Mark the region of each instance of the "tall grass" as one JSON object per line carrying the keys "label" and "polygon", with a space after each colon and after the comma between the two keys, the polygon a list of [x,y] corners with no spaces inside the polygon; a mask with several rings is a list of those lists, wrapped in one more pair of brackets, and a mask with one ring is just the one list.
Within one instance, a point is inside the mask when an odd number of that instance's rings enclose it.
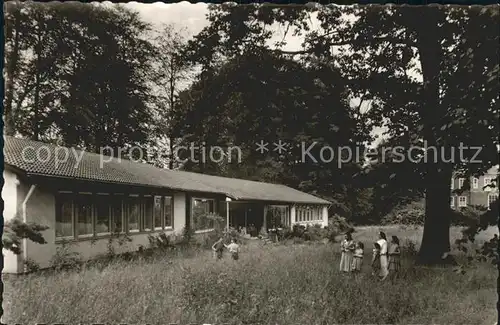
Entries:
{"label": "tall grass", "polygon": [[[4,323],[120,323],[166,324],[170,323],[289,324],[371,324],[375,323],[394,324],[422,323],[457,324],[493,324],[496,319],[495,267],[488,263],[470,266],[463,275],[446,268],[420,268],[413,265],[411,256],[403,257],[403,269],[398,277],[381,282],[372,277],[367,262],[363,273],[356,276],[345,276],[338,272],[339,258],[336,245],[328,244],[288,245],[263,245],[259,242],[253,242],[243,247],[240,261],[233,261],[228,258],[216,262],[209,251],[194,251],[187,258],[182,254],[158,256],[151,259],[115,262],[104,268],[89,267],[77,272],[43,273],[8,277],[5,282],[4,307]],[[369,240],[378,229],[359,230],[356,236]],[[404,238],[404,230],[399,229],[399,236]]]}

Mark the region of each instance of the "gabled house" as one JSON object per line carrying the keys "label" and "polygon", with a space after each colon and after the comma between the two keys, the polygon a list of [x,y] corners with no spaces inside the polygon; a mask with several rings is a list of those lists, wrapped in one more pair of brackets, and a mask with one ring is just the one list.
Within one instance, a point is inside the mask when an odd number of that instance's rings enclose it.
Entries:
{"label": "gabled house", "polygon": [[290,228],[294,223],[328,225],[328,201],[283,185],[206,175],[195,173],[162,169],[149,165],[29,140],[5,136],[4,149],[4,185],[2,189],[4,204],[3,216],[5,222],[17,216],[25,222],[35,222],[50,227],[42,233],[48,244],[41,245],[24,239],[21,256],[4,250],[4,273],[20,273],[24,271],[24,261],[30,259],[43,268],[48,266],[58,247],[69,242],[72,250],[87,260],[106,252],[109,239],[113,234],[126,234],[132,241],[116,248],[116,252],[134,251],[141,245],[148,246],[148,236],[155,233],[180,234],[187,225],[197,233],[213,231],[213,219],[206,218],[207,213],[217,213],[226,219],[227,227],[253,225],[264,230],[269,228],[269,212],[279,210],[279,223]]}
{"label": "gabled house", "polygon": [[469,205],[480,205],[489,208],[490,204],[497,200],[499,196],[498,184],[496,182],[499,171],[499,167],[498,165],[491,168],[483,175],[479,177],[472,177],[469,179],[470,185],[470,189],[457,194],[453,191],[463,188],[466,179],[458,176],[454,176],[451,181],[451,191],[450,206],[454,209],[465,207]]}

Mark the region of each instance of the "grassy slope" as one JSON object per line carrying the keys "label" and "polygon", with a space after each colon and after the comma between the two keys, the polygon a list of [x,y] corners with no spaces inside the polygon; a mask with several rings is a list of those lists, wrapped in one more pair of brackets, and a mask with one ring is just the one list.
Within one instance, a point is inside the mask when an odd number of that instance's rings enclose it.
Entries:
{"label": "grassy slope", "polygon": [[[413,268],[410,259],[403,259],[404,269],[399,278],[384,282],[378,282],[370,276],[368,264],[364,273],[355,278],[343,276],[338,272],[338,245],[263,245],[258,241],[243,247],[241,259],[237,262],[227,259],[217,262],[212,259],[210,252],[203,251],[189,257],[171,256],[147,261],[119,262],[101,270],[94,268],[76,272],[64,272],[57,274],[35,274],[18,277],[8,277],[5,281],[4,306],[5,313],[3,321],[7,323],[59,322],[72,323],[110,322],[163,324],[174,323],[250,323],[277,324],[390,323],[493,324],[496,319],[496,269],[490,264],[480,264],[470,268],[463,276],[446,269]],[[393,234],[416,241],[421,230],[394,227],[384,229],[389,236]],[[369,244],[374,239],[379,228],[366,227],[358,230],[353,237],[366,242],[368,260]],[[451,237],[456,237],[456,230]]]}

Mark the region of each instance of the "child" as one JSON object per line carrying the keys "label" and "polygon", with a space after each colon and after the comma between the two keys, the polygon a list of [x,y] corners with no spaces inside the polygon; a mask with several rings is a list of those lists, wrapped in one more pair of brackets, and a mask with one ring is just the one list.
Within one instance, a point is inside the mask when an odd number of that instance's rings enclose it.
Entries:
{"label": "child", "polygon": [[372,260],[371,267],[372,265],[372,275],[379,275],[380,269],[380,250],[381,248],[379,244],[378,243],[374,243],[374,246]]}
{"label": "child", "polygon": [[388,254],[389,256],[389,266],[388,268],[391,273],[394,272],[398,272],[400,269],[400,251],[399,240],[397,236],[392,236],[391,245],[390,245]]}
{"label": "child", "polygon": [[357,242],[356,247],[354,251],[352,269],[351,267],[352,272],[356,272],[356,273],[361,271],[362,264],[364,251],[364,246],[362,242]]}
{"label": "child", "polygon": [[225,245],[223,243],[223,239],[222,237],[213,244],[212,249],[214,252],[214,258],[218,259],[222,259],[223,255],[223,250]]}
{"label": "child", "polygon": [[230,244],[225,246],[229,251],[230,252],[233,259],[234,260],[238,260],[239,258],[239,250],[240,250],[239,246],[236,242],[236,240],[237,239],[233,238]]}

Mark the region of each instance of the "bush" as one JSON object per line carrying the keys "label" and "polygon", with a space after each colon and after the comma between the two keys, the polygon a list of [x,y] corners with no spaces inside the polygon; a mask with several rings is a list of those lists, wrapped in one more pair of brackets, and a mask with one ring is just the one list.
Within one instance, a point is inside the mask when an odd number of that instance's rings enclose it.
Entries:
{"label": "bush", "polygon": [[21,243],[23,239],[28,239],[36,243],[41,244],[46,244],[46,240],[42,237],[42,231],[49,229],[49,227],[35,223],[24,223],[21,219],[17,213],[16,217],[6,222],[4,226],[2,238],[2,242],[3,248],[9,250],[17,255],[21,253]]}
{"label": "bush", "polygon": [[479,223],[481,217],[484,213],[488,211],[486,207],[482,206],[475,205],[473,206],[469,206],[461,208],[457,210],[452,210],[452,215],[451,220],[453,225],[462,226],[471,226]]}
{"label": "bush", "polygon": [[80,254],[71,251],[71,243],[63,242],[56,250],[56,254],[52,258],[50,262],[51,267],[55,269],[56,271],[74,269],[79,269],[83,264],[82,258],[81,258]]}
{"label": "bush", "polygon": [[173,241],[172,236],[169,236],[164,233],[162,233],[156,236],[152,235],[148,235],[149,244],[149,249],[170,250],[174,248],[175,248],[174,239]]}
{"label": "bush", "polygon": [[388,214],[384,217],[382,219],[381,223],[384,225],[395,224],[411,226],[416,226],[424,224],[425,214],[425,207],[423,202],[413,202],[408,204],[402,205],[395,208]]}

